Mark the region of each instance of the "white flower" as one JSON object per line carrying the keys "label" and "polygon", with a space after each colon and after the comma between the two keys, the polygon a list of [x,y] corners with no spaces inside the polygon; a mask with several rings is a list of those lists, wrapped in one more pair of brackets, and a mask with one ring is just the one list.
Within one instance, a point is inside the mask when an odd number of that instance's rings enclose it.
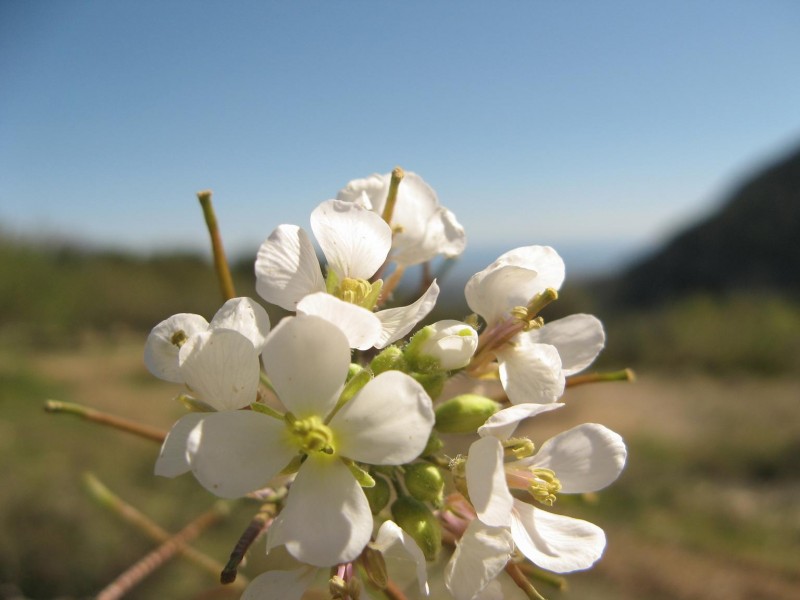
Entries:
{"label": "white flower", "polygon": [[[288,571],[269,571],[258,576],[249,584],[242,596],[242,600],[299,600],[307,589],[311,586],[320,570],[311,566],[305,565]],[[397,563],[406,563],[413,569],[415,578],[417,579],[421,595],[425,596],[429,594],[425,559],[421,550],[414,540],[392,521],[386,521],[381,526],[372,547],[381,553],[388,564],[395,567]]]}
{"label": "white flower", "polygon": [[478,517],[470,524],[447,570],[448,585],[458,600],[470,600],[501,571],[513,551],[509,544],[509,535],[515,547],[532,562],[545,569],[561,573],[589,568],[600,557],[605,546],[605,536],[602,529],[588,522],[545,511],[513,497],[509,488],[528,490],[534,498],[551,505],[557,493],[583,493],[603,489],[619,476],[626,458],[625,446],[620,436],[599,424],[584,424],[551,438],[532,456],[506,463],[501,439],[506,439],[523,419],[558,408],[563,404],[519,404],[494,414],[479,431],[483,437],[471,445],[466,464],[466,476],[469,495]]}
{"label": "white flower", "polygon": [[259,354],[270,329],[270,321],[265,309],[251,299],[243,297],[230,299],[217,311],[210,323],[200,315],[185,313],[174,315],[156,325],[150,333],[145,344],[144,361],[149,371],[158,378],[175,383],[184,383],[184,379],[180,372],[178,355],[182,346],[194,335],[212,329],[229,329],[237,331],[249,339]]}
{"label": "white flower", "polygon": [[[349,402],[335,410],[350,364],[349,344],[343,333],[334,325],[318,317],[303,315],[282,320],[268,336],[263,352],[264,368],[287,413],[284,421],[254,410],[230,410],[200,415],[186,437],[185,459],[200,484],[221,497],[236,498],[264,486],[297,457],[304,458],[284,506],[268,531],[268,549],[282,545],[299,561],[321,567],[347,562],[356,558],[370,538],[373,522],[367,499],[351,469],[352,462],[381,465],[400,465],[415,459],[425,447],[435,419],[430,399],[417,382],[399,371],[385,372],[366,384]],[[167,440],[162,451],[175,455],[160,458],[166,464],[181,463],[181,447]]]}
{"label": "white flower", "polygon": [[319,205],[311,214],[312,230],[327,260],[329,272],[327,283],[324,278],[310,238],[301,228],[291,225],[280,225],[260,247],[255,267],[258,293],[266,300],[287,310],[319,316],[339,326],[347,336],[351,347],[364,350],[374,346],[382,348],[405,335],[433,308],[439,291],[438,285],[434,282],[420,299],[408,306],[372,312],[379,289],[368,282],[385,261],[392,244],[392,230],[379,216],[358,204],[336,200],[329,200]]}
{"label": "white flower", "polygon": [[601,322],[591,315],[578,314],[548,323],[539,328],[524,332],[511,313],[514,308],[527,305],[539,294],[550,288],[557,290],[564,281],[564,263],[554,249],[544,246],[528,246],[507,252],[486,268],[470,278],[465,288],[465,294],[469,307],[486,321],[485,337],[501,339],[509,332],[514,333],[512,338],[493,350],[498,362],[500,379],[509,400],[514,404],[553,402],[563,394],[567,376],[577,373],[590,365],[605,345],[605,336]]}
{"label": "white flower", "polygon": [[[466,243],[464,230],[450,211],[440,205],[435,192],[421,177],[412,172],[405,172],[398,189],[397,199],[390,223],[395,233],[392,244],[393,251],[392,258],[397,264],[404,267],[428,261],[440,254],[449,257],[459,256],[463,251]],[[366,178],[353,180],[337,194],[337,199],[361,204],[382,215],[388,194],[392,174],[374,174]]]}
{"label": "white flower", "polygon": [[425,327],[415,334],[406,350],[406,356],[412,355],[418,360],[422,359],[435,362],[437,369],[445,371],[459,369],[466,366],[470,361],[478,345],[478,334],[472,327],[460,321],[454,320],[442,320]]}

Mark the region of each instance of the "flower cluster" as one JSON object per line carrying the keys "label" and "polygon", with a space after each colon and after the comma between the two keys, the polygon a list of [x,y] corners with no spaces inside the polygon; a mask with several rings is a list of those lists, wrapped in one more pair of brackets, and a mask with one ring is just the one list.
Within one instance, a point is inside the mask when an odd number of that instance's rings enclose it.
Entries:
{"label": "flower cluster", "polygon": [[[526,563],[557,574],[586,569],[599,560],[606,543],[600,527],[550,510],[560,495],[599,491],[617,478],[625,464],[625,444],[617,434],[598,424],[581,424],[536,447],[529,437],[512,437],[522,421],[560,407],[569,378],[591,365],[606,341],[600,321],[584,313],[545,323],[540,311],[556,299],[565,275],[564,262],[550,246],[528,246],[509,251],[469,279],[464,292],[472,315],[420,325],[436,305],[440,287],[436,280],[425,281],[418,298],[406,305],[393,306],[394,293],[407,267],[461,254],[465,246],[464,230],[420,176],[398,170],[353,181],[310,213],[311,230],[325,261],[321,266],[312,237],[298,225],[279,225],[260,247],[255,265],[258,294],[268,303],[289,313],[273,325],[264,307],[250,298],[230,298],[210,321],[197,314],[177,314],[154,327],[145,346],[145,363],[154,376],[186,386],[182,398],[191,410],[174,424],[162,446],[155,468],[157,475],[173,477],[189,472],[210,492],[224,498],[250,497],[267,507],[266,550],[290,555],[294,569],[267,571],[252,581],[243,596],[249,599],[297,599],[321,577],[327,578],[331,597],[355,599],[381,589],[392,597],[430,594],[426,563],[439,559],[441,547],[451,547],[443,583],[455,600],[501,598],[499,577],[506,571],[518,586],[533,589]],[[464,455],[450,449],[445,441],[468,449]]]}

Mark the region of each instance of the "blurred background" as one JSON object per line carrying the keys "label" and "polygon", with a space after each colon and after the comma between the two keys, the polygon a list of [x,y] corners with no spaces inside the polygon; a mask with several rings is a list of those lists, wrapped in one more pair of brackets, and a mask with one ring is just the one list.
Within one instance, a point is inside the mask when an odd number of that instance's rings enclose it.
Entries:
{"label": "blurred background", "polygon": [[[436,264],[444,291],[437,316],[466,316],[463,282],[501,253],[518,245],[552,244],[567,262],[568,283],[545,317],[591,311],[605,322],[609,341],[597,369],[635,368],[638,381],[570,388],[565,409],[538,418],[531,431],[535,442],[581,422],[600,422],[622,433],[629,445],[629,464],[619,482],[593,499],[567,508],[606,529],[609,548],[594,570],[568,577],[569,590],[539,586],[549,599],[796,599],[800,581],[800,81],[793,70],[800,51],[800,6],[790,1],[677,3],[423,2],[32,2],[1,0],[0,11],[0,460],[5,478],[0,494],[0,598],[87,598],[152,549],[153,542],[87,494],[83,473],[91,472],[116,493],[174,533],[215,503],[189,476],[168,481],[151,476],[158,445],[41,410],[46,398],[78,402],[165,429],[182,413],[175,388],[147,374],[140,358],[146,333],[158,322],[179,311],[212,316],[220,302],[196,191],[210,187],[240,294],[255,296],[252,265],[258,245],[280,222],[307,226],[309,212],[351,180],[400,166],[423,175],[466,228],[469,248],[455,264]],[[136,587],[130,598],[216,598],[215,577],[178,558]],[[227,517],[202,536],[197,546],[223,563],[252,513],[252,506],[235,504]],[[257,575],[264,546],[257,545],[244,572]]]}

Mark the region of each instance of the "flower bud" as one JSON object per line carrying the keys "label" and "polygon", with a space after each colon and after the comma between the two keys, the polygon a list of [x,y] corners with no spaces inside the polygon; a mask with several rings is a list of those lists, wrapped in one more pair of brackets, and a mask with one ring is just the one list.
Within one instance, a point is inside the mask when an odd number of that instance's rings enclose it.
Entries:
{"label": "flower bud", "polygon": [[415,370],[428,371],[432,370],[447,371],[463,368],[469,363],[477,347],[478,341],[477,332],[470,326],[462,322],[454,320],[443,320],[423,328],[413,337],[405,351],[406,359],[415,366]]}
{"label": "flower bud", "polygon": [[442,531],[439,521],[425,504],[410,496],[401,496],[391,505],[392,519],[415,540],[428,561],[435,561],[441,548]]}
{"label": "flower bud", "polygon": [[436,418],[435,425],[436,430],[443,433],[468,433],[475,432],[478,427],[482,426],[489,417],[499,410],[500,406],[497,402],[483,396],[472,394],[463,394],[448,400],[437,407],[435,411]]}
{"label": "flower bud", "polygon": [[379,353],[370,363],[370,368],[376,376],[381,373],[390,370],[396,370],[405,371],[405,361],[403,357],[403,353],[397,346],[391,345]]}
{"label": "flower bud", "polygon": [[390,497],[390,488],[388,482],[383,477],[375,476],[373,478],[375,483],[373,487],[362,488],[367,498],[372,514],[377,514],[388,504]]}
{"label": "flower bud", "polygon": [[431,502],[436,506],[440,506],[443,499],[444,479],[439,469],[435,465],[428,463],[415,463],[405,467],[404,480],[408,492],[417,499],[424,502]]}

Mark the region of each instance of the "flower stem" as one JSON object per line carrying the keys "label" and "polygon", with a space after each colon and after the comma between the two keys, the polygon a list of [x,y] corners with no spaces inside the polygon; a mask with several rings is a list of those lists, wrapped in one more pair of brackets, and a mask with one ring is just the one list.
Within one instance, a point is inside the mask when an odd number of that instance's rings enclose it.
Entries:
{"label": "flower stem", "polygon": [[202,208],[211,240],[215,268],[224,300],[228,300],[237,296],[236,295],[232,278],[226,257],[215,213],[211,201],[212,193],[209,189],[196,193]]}
{"label": "flower stem", "polygon": [[97,600],[117,600],[127,594],[130,590],[176,555],[183,552],[190,541],[194,539],[210,526],[218,521],[223,515],[222,511],[217,507],[202,514],[187,525],[178,533],[170,537],[159,546],[130,567],[96,595]]}
{"label": "flower stem", "polygon": [[389,191],[382,215],[383,220],[390,226],[394,210],[396,205],[399,186],[404,176],[404,172],[402,168],[396,166],[392,171],[391,175]]}
{"label": "flower stem", "polygon": [[566,383],[567,387],[571,387],[591,383],[618,381],[634,382],[636,378],[633,370],[627,368],[622,370],[612,372],[592,373],[574,376],[567,378]]}
{"label": "flower stem", "polygon": [[256,514],[240,537],[231,553],[227,564],[219,571],[220,575],[220,582],[224,584],[231,584],[237,579],[238,571],[238,567],[248,550],[257,539],[268,529],[272,522],[274,515],[274,508],[271,504],[267,504]]}
{"label": "flower stem", "polygon": [[164,431],[126,419],[74,403],[65,402],[54,400],[47,400],[44,405],[44,410],[49,413],[58,413],[71,414],[92,422],[104,425],[142,437],[162,444],[167,435]]}
{"label": "flower stem", "polygon": [[505,569],[514,582],[527,596],[531,600],[546,600],[533,586],[516,563],[509,561],[506,566]]}
{"label": "flower stem", "polygon": [[[156,542],[163,543],[169,540],[173,536],[137,509],[114,494],[92,473],[84,473],[83,478],[84,485],[91,496],[102,506],[109,509],[125,521],[135,526],[148,537]],[[223,567],[220,562],[185,544],[179,551],[183,556],[216,577]],[[222,503],[211,510],[219,512],[222,517],[225,513]]]}

